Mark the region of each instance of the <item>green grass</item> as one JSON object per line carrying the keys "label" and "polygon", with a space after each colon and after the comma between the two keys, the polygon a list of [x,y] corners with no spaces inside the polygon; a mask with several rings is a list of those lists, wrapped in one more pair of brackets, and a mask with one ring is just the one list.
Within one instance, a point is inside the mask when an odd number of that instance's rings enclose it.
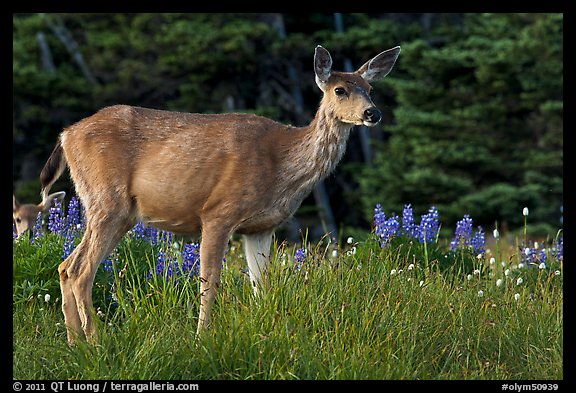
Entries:
{"label": "green grass", "polygon": [[[67,345],[56,269],[61,260],[62,242],[57,236],[46,236],[32,245],[27,240],[14,242],[13,323],[13,378],[18,379],[415,379],[563,379],[563,318],[562,267],[513,269],[507,277],[500,263],[478,265],[480,275],[458,268],[446,268],[432,249],[426,260],[408,244],[397,244],[385,251],[372,239],[356,245],[356,254],[349,253],[351,246],[338,249],[338,256],[333,257],[323,244],[308,246],[308,257],[300,270],[295,270],[291,257],[294,250],[283,245],[276,247],[263,295],[255,298],[243,269],[245,264],[239,244],[233,243],[222,272],[222,287],[213,311],[213,328],[196,338],[195,333],[199,307],[197,278],[186,280],[147,279],[147,273],[156,263],[151,247],[125,239],[118,251],[117,275],[100,271],[96,279],[94,301],[99,311],[100,342],[95,347],[82,342],[73,347]],[[522,277],[524,283],[517,285],[517,277]],[[503,280],[502,286],[495,285],[498,278]],[[51,294],[47,303],[44,294]]]}

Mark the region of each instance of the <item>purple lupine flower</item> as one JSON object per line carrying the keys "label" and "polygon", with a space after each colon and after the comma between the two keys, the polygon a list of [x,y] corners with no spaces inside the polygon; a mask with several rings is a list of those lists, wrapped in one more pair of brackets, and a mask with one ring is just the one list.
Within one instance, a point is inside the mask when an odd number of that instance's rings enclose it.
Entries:
{"label": "purple lupine flower", "polygon": [[75,243],[75,239],[74,232],[71,230],[67,230],[64,235],[64,248],[62,258],[64,260],[72,253],[76,246]]}
{"label": "purple lupine flower", "polygon": [[464,215],[464,218],[456,223],[456,229],[454,238],[450,244],[451,250],[455,250],[462,247],[463,248],[470,245],[470,241],[472,237],[472,230],[473,222],[469,215]]}
{"label": "purple lupine flower", "polygon": [[419,227],[415,224],[414,220],[413,211],[411,204],[406,204],[404,208],[402,216],[402,229],[405,234],[413,238],[419,239]]}
{"label": "purple lupine flower", "polygon": [[131,231],[132,235],[135,239],[141,239],[149,241],[152,245],[156,245],[158,242],[158,235],[159,231],[153,227],[144,225],[141,221],[137,221],[139,222],[133,227]]}
{"label": "purple lupine flower", "polygon": [[527,266],[533,265],[537,262],[535,262],[537,259],[537,254],[536,250],[533,246],[533,244],[532,240],[529,240],[527,245],[524,240],[522,240],[520,248],[521,248],[520,257],[521,255],[521,263],[523,263]]}
{"label": "purple lupine flower", "polygon": [[558,239],[560,240],[555,240],[555,244],[553,247],[553,254],[554,256],[557,261],[562,261],[563,259],[563,236]]}
{"label": "purple lupine flower", "polygon": [[392,216],[386,220],[381,228],[380,238],[384,245],[389,245],[393,238],[398,235],[398,231],[400,230],[400,223],[398,220],[398,216]]}
{"label": "purple lupine flower", "polygon": [[74,233],[80,233],[83,223],[83,213],[82,206],[77,198],[74,195],[69,201],[66,219],[65,227],[66,231],[71,231]]}
{"label": "purple lupine flower", "polygon": [[381,204],[377,204],[374,210],[375,233],[378,237],[381,248],[385,248],[389,246],[391,239],[397,236],[400,228],[400,223],[397,215],[393,215],[388,219],[382,210]]}
{"label": "purple lupine flower", "polygon": [[62,234],[64,230],[64,214],[61,205],[61,201],[58,199],[56,199],[53,206],[49,210],[49,217],[48,228],[50,232],[58,234]]}
{"label": "purple lupine flower", "polygon": [[432,206],[426,215],[422,216],[420,225],[418,229],[420,243],[432,243],[436,241],[439,230],[439,213],[436,208]]}
{"label": "purple lupine flower", "polygon": [[305,248],[301,248],[297,249],[294,255],[295,266],[295,270],[300,270],[303,264],[306,259],[307,251]]}
{"label": "purple lupine flower", "polygon": [[108,272],[112,272],[113,270],[114,265],[118,265],[119,259],[118,254],[115,252],[112,254],[102,262],[103,269]]}
{"label": "purple lupine flower", "polygon": [[182,270],[185,275],[193,275],[198,274],[199,270],[200,263],[199,244],[195,243],[190,243],[184,245],[182,252]]}
{"label": "purple lupine flower", "polygon": [[[177,263],[174,259],[173,256],[168,253],[163,249],[161,249],[158,254],[157,259],[158,263],[157,263],[154,274],[158,276],[164,276],[169,279],[172,278],[176,269],[175,268]],[[151,278],[153,273],[151,270],[147,278]]]}
{"label": "purple lupine flower", "polygon": [[375,230],[376,234],[378,234],[379,228],[383,227],[386,220],[386,217],[384,213],[380,204],[376,204],[376,205],[374,209],[374,218]]}
{"label": "purple lupine flower", "polygon": [[547,255],[545,250],[543,249],[539,249],[537,253],[538,261],[541,263],[545,263],[547,260]]}
{"label": "purple lupine flower", "polygon": [[146,228],[142,222],[138,221],[136,225],[132,228],[131,232],[132,236],[136,239],[144,239],[145,237],[145,232]]}
{"label": "purple lupine flower", "polygon": [[173,234],[172,232],[164,231],[159,231],[158,236],[158,242],[163,242],[168,245],[172,243],[173,239]]}
{"label": "purple lupine flower", "polygon": [[16,239],[18,236],[16,227],[14,223],[13,224],[13,239]]}
{"label": "purple lupine flower", "polygon": [[527,266],[537,266],[547,261],[548,257],[546,253],[546,250],[537,248],[533,241],[529,239],[528,246],[523,240],[521,246],[521,263],[523,263]]}
{"label": "purple lupine flower", "polygon": [[43,235],[43,228],[42,223],[43,219],[42,212],[39,212],[37,216],[33,230],[33,234],[32,243],[37,239]]}
{"label": "purple lupine flower", "polygon": [[482,254],[482,256],[485,252],[485,236],[481,226],[478,226],[478,229],[474,234],[470,240],[470,245],[472,246],[474,253],[478,255]]}

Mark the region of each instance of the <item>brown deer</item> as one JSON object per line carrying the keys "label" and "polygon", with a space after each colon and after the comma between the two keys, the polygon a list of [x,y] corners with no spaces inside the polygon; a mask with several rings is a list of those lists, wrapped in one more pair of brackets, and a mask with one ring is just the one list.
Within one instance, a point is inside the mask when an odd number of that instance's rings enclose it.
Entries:
{"label": "brown deer", "polygon": [[42,202],[36,205],[34,204],[20,204],[13,194],[13,223],[15,224],[17,236],[20,237],[25,233],[33,229],[39,213],[46,214],[56,199],[63,199],[65,195],[64,191],[59,192],[47,196]]}
{"label": "brown deer", "polygon": [[351,128],[355,125],[375,126],[382,118],[370,97],[370,82],[379,80],[390,72],[400,52],[399,46],[380,53],[354,72],[349,73],[332,71],[332,58],[327,50],[317,45],[314,58],[315,81],[324,94],[318,110],[310,125],[303,127],[288,126],[250,113],[200,114],[172,112],[122,105],[107,107],[65,129],[41,173],[42,193],[46,200],[51,186],[68,165],[77,193],[85,208],[87,224],[83,239],[74,251],[59,267],[63,311],[70,344],[83,332],[88,341],[94,341],[97,336],[93,320],[92,285],[98,265],[113,249],[122,237],[138,220],[161,229],[181,234],[201,233],[200,259],[200,309],[197,334],[208,326],[212,306],[219,286],[222,261],[228,240],[233,233],[242,234],[252,284],[257,292],[270,255],[270,248],[274,229],[293,215],[303,200],[323,178],[330,174],[342,157]]}

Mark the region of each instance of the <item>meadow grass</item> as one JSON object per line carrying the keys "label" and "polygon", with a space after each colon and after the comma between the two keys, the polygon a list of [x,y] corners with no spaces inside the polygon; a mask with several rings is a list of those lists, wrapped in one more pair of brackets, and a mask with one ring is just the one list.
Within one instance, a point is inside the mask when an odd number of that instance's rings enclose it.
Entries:
{"label": "meadow grass", "polygon": [[373,235],[361,243],[339,245],[322,243],[307,245],[305,261],[294,262],[295,247],[276,243],[263,291],[255,297],[245,271],[245,262],[239,242],[233,241],[223,264],[221,289],[213,310],[212,329],[195,336],[199,306],[199,285],[197,276],[149,275],[157,266],[158,248],[126,236],[118,248],[112,269],[99,269],[94,287],[94,303],[98,313],[99,343],[94,346],[81,342],[72,347],[67,344],[56,269],[62,258],[62,238],[51,233],[31,243],[27,238],[13,241],[13,379],[250,379],[401,379],[512,379],[516,380],[563,379],[563,318],[562,265],[518,268],[519,256],[504,253],[502,245],[493,252],[498,262],[490,264],[488,251],[484,259],[465,264],[463,255],[455,254],[450,259],[429,245],[422,253],[422,246],[401,237],[384,249]]}

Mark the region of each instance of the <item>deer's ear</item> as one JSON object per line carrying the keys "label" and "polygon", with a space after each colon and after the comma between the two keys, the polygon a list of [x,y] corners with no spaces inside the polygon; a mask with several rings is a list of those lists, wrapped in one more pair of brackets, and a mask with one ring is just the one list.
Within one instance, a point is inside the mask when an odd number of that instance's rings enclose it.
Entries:
{"label": "deer's ear", "polygon": [[61,192],[56,192],[46,197],[46,200],[42,201],[40,206],[43,211],[45,212],[49,210],[52,206],[54,201],[60,198],[62,201],[66,194],[65,191],[59,191]]}
{"label": "deer's ear", "polygon": [[384,78],[392,69],[400,53],[400,45],[393,48],[382,52],[367,62],[356,71],[365,81],[369,83]]}
{"label": "deer's ear", "polygon": [[324,91],[326,83],[330,77],[331,73],[332,65],[332,59],[329,52],[324,48],[319,45],[315,49],[314,64],[315,78],[316,82],[320,89]]}
{"label": "deer's ear", "polygon": [[13,197],[13,212],[16,212],[18,209],[20,205],[15,196],[14,194]]}

